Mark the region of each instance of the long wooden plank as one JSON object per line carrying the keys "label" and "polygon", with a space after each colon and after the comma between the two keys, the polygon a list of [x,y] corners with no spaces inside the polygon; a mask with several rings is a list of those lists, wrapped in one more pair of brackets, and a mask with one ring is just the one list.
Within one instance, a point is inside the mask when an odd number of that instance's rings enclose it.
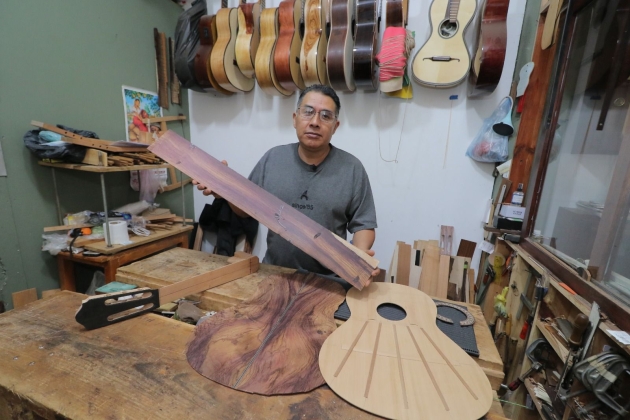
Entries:
{"label": "long wooden plank", "polygon": [[403,242],[398,244],[398,252],[397,269],[396,284],[409,285],[410,268],[411,246]]}
{"label": "long wooden plank", "polygon": [[433,296],[440,299],[446,299],[447,295],[449,281],[450,255],[440,255],[438,274],[435,286],[435,293]]}
{"label": "long wooden plank", "polygon": [[135,170],[158,169],[163,168],[167,168],[169,164],[149,164],[141,165],[119,166],[99,166],[79,164],[55,163],[51,163],[42,161],[38,161],[38,164],[42,166],[47,166],[55,168],[60,168],[76,170],[88,172],[104,173],[115,172],[127,172]]}
{"label": "long wooden plank", "polygon": [[104,239],[89,244],[85,244],[84,248],[90,251],[92,251],[107,255],[117,253],[121,251],[136,247],[140,245],[156,241],[163,238],[176,235],[180,233],[189,231],[193,229],[193,225],[180,226],[174,226],[172,229],[168,230],[152,232],[150,236],[138,236],[132,233],[129,234],[129,239],[131,243],[127,244],[114,244],[110,247],[108,247]]}
{"label": "long wooden plank", "polygon": [[234,171],[172,131],[170,129],[148,149],[181,171],[209,188],[317,260],[323,265],[360,290],[371,280],[371,272],[375,268],[350,249],[351,245],[344,245],[334,238],[332,233],[314,221]]}
{"label": "long wooden plank", "polygon": [[431,244],[426,246],[422,258],[422,270],[418,289],[430,296],[435,296],[437,289],[437,280],[439,272],[440,247],[433,244]]}

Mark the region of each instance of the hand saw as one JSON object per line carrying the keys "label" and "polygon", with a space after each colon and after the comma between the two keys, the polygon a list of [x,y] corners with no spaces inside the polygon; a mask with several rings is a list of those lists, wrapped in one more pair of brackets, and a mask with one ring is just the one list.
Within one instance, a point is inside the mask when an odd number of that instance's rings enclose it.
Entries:
{"label": "hand saw", "polygon": [[180,298],[218,286],[253,273],[257,272],[259,265],[258,257],[241,252],[236,252],[234,257],[228,258],[228,265],[158,289],[142,288],[102,295],[92,296],[82,301],[82,304],[75,316],[76,321],[89,330],[99,328],[147,313],[164,304]]}

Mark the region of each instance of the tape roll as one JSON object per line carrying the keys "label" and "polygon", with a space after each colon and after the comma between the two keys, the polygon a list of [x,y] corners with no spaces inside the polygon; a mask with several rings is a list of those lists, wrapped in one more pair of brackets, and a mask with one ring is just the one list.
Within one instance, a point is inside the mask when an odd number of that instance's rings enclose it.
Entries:
{"label": "tape roll", "polygon": [[[130,243],[127,227],[127,222],[123,221],[110,221],[108,224],[111,237],[111,244],[119,244],[124,245]],[[104,226],[104,233],[107,241],[108,235],[108,230],[106,226]]]}

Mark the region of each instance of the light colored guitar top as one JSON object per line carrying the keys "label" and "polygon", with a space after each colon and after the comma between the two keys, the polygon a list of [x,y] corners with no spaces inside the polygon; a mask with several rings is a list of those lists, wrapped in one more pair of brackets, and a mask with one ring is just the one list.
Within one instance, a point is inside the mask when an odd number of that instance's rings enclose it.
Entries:
{"label": "light colored guitar top", "polygon": [[[456,344],[441,332],[436,325],[437,310],[433,301],[424,293],[411,287],[390,283],[372,283],[361,291],[352,289],[348,293],[346,299],[351,311],[351,318],[328,337],[320,351],[319,360],[320,369],[327,383],[334,392],[355,406],[379,416],[396,419],[450,419],[455,420],[478,419],[488,412],[492,403],[492,389],[487,377],[477,363]],[[377,308],[386,303],[398,305],[406,311],[406,317],[398,321],[391,321],[380,316]]]}
{"label": "light colored guitar top", "polygon": [[464,81],[470,68],[471,62],[468,50],[463,38],[464,32],[475,13],[476,7],[476,0],[434,0],[430,10],[430,17],[432,28],[430,37],[424,45],[416,54],[413,60],[412,71],[414,80],[420,84],[431,87],[444,88],[455,86]]}
{"label": "light colored guitar top", "polygon": [[304,9],[305,31],[304,37],[300,54],[300,66],[305,85],[308,86],[315,84],[319,84],[328,85],[328,79],[326,67],[327,33],[326,35],[326,14],[322,4],[322,0],[307,0]]}
{"label": "light colored guitar top", "polygon": [[260,31],[259,24],[261,11],[263,4],[259,1],[256,3],[248,3],[242,4],[237,8],[238,26],[238,34],[236,38],[235,49],[236,60],[239,68],[244,75],[249,78],[254,78],[254,64],[260,40]]}
{"label": "light colored guitar top", "polygon": [[255,70],[256,78],[260,87],[265,93],[273,95],[282,95],[287,96],[292,95],[294,91],[284,89],[278,82],[274,69],[273,60],[278,33],[278,8],[268,8],[263,11],[260,18],[261,40],[255,63]]}
{"label": "light colored guitar top", "polygon": [[232,92],[246,91],[251,91],[254,87],[256,81],[245,76],[236,65],[235,46],[237,27],[237,10],[234,8],[222,8],[217,11],[216,18],[218,36],[210,57],[211,70],[216,80],[222,88]]}

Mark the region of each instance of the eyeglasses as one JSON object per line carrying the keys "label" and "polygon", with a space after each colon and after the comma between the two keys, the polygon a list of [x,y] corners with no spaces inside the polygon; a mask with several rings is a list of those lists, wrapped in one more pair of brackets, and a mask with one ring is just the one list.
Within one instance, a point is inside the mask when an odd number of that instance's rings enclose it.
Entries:
{"label": "eyeglasses", "polygon": [[327,110],[314,111],[316,110],[309,106],[302,106],[297,109],[297,112],[300,117],[305,120],[311,120],[315,114],[319,113],[320,120],[324,123],[329,124],[333,123],[336,118],[334,112]]}

